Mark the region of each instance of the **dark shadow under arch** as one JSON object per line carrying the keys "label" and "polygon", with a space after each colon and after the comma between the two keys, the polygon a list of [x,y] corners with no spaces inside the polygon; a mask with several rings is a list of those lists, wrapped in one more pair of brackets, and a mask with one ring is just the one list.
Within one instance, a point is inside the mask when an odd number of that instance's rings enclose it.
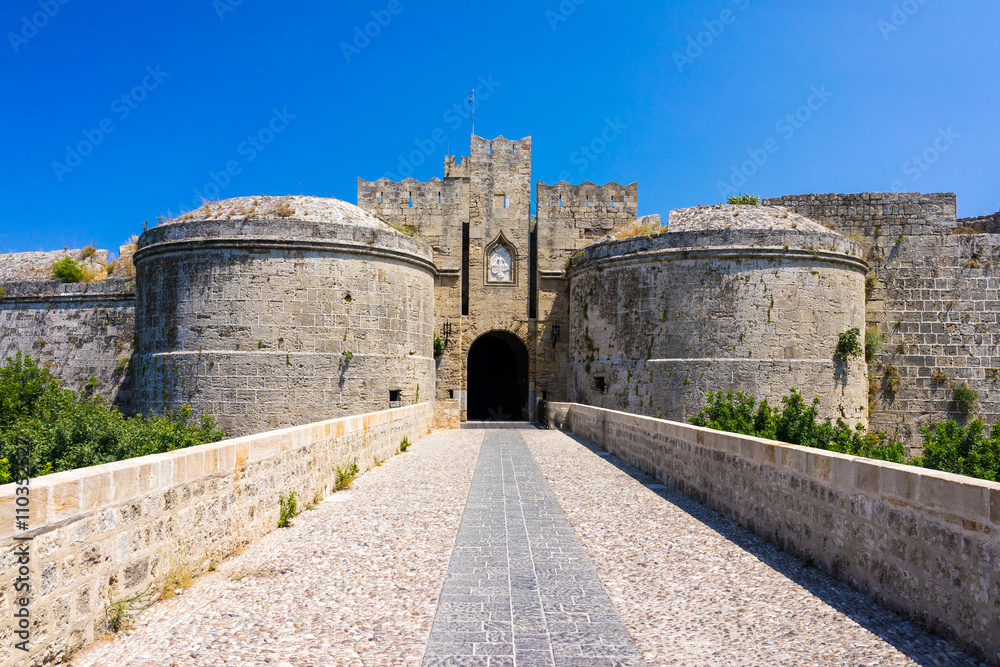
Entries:
{"label": "dark shadow under arch", "polygon": [[469,349],[467,366],[468,388],[467,419],[471,421],[520,421],[528,419],[528,353],[524,344],[515,335],[505,332],[497,331],[485,334],[476,340]]}

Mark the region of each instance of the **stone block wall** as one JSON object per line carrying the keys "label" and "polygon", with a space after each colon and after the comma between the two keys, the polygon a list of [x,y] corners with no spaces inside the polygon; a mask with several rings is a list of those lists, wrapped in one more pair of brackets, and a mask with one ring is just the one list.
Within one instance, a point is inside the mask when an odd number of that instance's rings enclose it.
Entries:
{"label": "stone block wall", "polygon": [[834,360],[840,333],[865,326],[864,293],[865,267],[858,244],[837,235],[822,232],[747,230],[731,230],[670,233],[603,243],[589,247],[574,257],[570,272],[569,399],[592,405],[681,421],[699,412],[708,391],[741,391],[774,403],[795,387],[810,401],[819,396],[821,417],[866,424],[866,368],[864,360]]}
{"label": "stone block wall", "polygon": [[128,414],[131,404],[131,365],[134,337],[135,294],[133,281],[112,279],[105,282],[82,284],[65,284],[55,281],[19,281],[3,283],[3,294],[0,298],[0,363],[20,351],[48,368],[64,387],[83,392],[92,378],[96,379],[95,391]]}
{"label": "stone block wall", "polygon": [[6,611],[0,618],[0,667],[22,667],[52,664],[107,633],[105,609],[109,587],[120,600],[157,584],[173,563],[182,562],[199,572],[229,556],[254,539],[277,528],[280,496],[295,492],[301,507],[333,492],[337,469],[356,461],[363,472],[376,455],[383,460],[395,454],[404,436],[414,442],[429,431],[433,414],[431,402],[381,412],[327,421],[116,463],[60,473],[30,480],[29,533],[18,532],[15,537],[29,537],[30,575],[30,654],[15,649],[14,600],[26,595],[13,589],[19,568],[14,552],[15,485],[0,486],[0,540],[3,556],[0,562],[0,602]]}
{"label": "stone block wall", "polygon": [[[1000,226],[1000,214],[956,221],[956,200],[953,194],[862,193],[788,196],[764,201],[768,205],[786,206],[862,243],[875,281],[868,293],[867,324],[879,330],[886,340],[871,367],[873,384],[870,429],[884,431],[918,451],[922,443],[918,426],[951,418],[965,421],[952,398],[955,385],[966,383],[981,395],[976,412],[989,423],[1000,422]],[[899,377],[899,389],[893,392],[893,379]]]}
{"label": "stone block wall", "polygon": [[314,421],[325,416],[344,416],[433,398],[435,387],[433,348],[434,322],[434,268],[426,245],[387,228],[365,229],[345,225],[289,220],[266,220],[247,222],[209,221],[173,223],[144,232],[135,258],[137,274],[136,323],[140,347],[135,358],[136,410],[175,411],[187,402],[195,413],[212,415],[235,436]]}
{"label": "stone block wall", "polygon": [[1000,665],[1000,484],[929,470],[859,458],[577,404],[549,404],[552,423],[590,441],[792,553],[810,560],[827,572],[935,632],[959,641],[972,653]]}

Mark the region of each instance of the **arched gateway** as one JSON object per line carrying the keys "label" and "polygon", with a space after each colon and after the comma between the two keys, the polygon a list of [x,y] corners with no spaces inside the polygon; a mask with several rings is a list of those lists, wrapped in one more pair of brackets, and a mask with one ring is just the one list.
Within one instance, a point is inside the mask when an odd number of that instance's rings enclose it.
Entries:
{"label": "arched gateway", "polygon": [[472,421],[513,421],[526,420],[528,416],[528,352],[524,344],[515,335],[505,332],[498,331],[485,334],[478,338],[468,350],[468,419]]}

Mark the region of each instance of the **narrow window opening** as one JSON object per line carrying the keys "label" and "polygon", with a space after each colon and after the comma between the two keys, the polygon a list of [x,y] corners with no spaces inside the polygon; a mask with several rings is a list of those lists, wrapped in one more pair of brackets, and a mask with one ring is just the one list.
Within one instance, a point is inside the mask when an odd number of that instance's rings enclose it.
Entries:
{"label": "narrow window opening", "polygon": [[491,142],[489,150],[489,155],[492,155],[493,153],[493,146]]}
{"label": "narrow window opening", "polygon": [[516,146],[512,146],[512,155],[516,155]]}
{"label": "narrow window opening", "polygon": [[382,192],[379,193],[380,204],[384,204],[384,193]]}
{"label": "narrow window opening", "polygon": [[559,208],[562,208],[562,198],[560,195],[559,200]]}
{"label": "narrow window opening", "polygon": [[586,199],[586,207],[589,208],[589,195]]}
{"label": "narrow window opening", "polygon": [[410,192],[409,195],[409,208],[413,208],[413,201],[412,192]]}
{"label": "narrow window opening", "polygon": [[507,209],[507,198],[505,194],[503,197],[503,208]]}
{"label": "narrow window opening", "polygon": [[440,206],[441,202],[441,194],[439,191],[438,196],[438,203]]}
{"label": "narrow window opening", "polygon": [[611,207],[613,208],[615,207],[615,203],[614,196],[612,196],[611,199]]}
{"label": "narrow window opening", "polygon": [[470,282],[469,275],[470,253],[470,224],[466,221],[463,225],[462,268],[463,266],[462,281],[462,316],[468,316],[469,312],[469,302]]}
{"label": "narrow window opening", "polygon": [[537,281],[538,247],[538,223],[530,229],[529,240],[529,298],[528,315],[529,319],[537,319],[538,290]]}
{"label": "narrow window opening", "polygon": [[448,390],[449,399],[453,399],[455,398],[454,394],[454,390]]}

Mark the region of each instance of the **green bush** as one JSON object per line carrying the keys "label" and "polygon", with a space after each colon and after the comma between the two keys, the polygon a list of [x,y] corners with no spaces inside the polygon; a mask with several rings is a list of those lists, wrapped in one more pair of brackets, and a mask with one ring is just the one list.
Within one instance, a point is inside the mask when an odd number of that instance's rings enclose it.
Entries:
{"label": "green bush", "polygon": [[69,256],[65,256],[53,265],[53,273],[62,283],[77,283],[84,281],[84,274],[83,267],[77,262]]}
{"label": "green bush", "polygon": [[[125,417],[116,408],[108,406],[100,394],[85,392],[82,396],[71,390],[63,389],[47,369],[39,366],[29,357],[19,353],[0,367],[0,459],[14,460],[19,441],[27,446],[29,452],[28,473],[33,476],[101,464],[218,441],[224,437],[224,430],[216,429],[213,418],[203,416],[199,422],[192,422],[190,406],[185,405],[175,414]],[[10,482],[10,470],[0,466],[0,483]]]}
{"label": "green bush", "polygon": [[444,342],[436,333],[433,342],[434,357],[439,358],[444,355],[445,346]]}
{"label": "green bush", "polygon": [[924,456],[908,459],[901,443],[889,441],[884,433],[866,434],[861,426],[852,429],[841,420],[821,422],[817,420],[818,398],[808,407],[802,396],[792,387],[792,394],[781,399],[783,408],[780,412],[771,408],[766,401],[759,402],[741,393],[709,393],[707,405],[689,420],[694,425],[869,458],[913,465],[993,481],[1000,481],[1000,423],[994,425],[987,436],[986,425],[977,418],[966,428],[961,427],[953,420],[920,429],[924,440]]}
{"label": "green bush", "polygon": [[336,476],[335,491],[341,491],[350,488],[354,480],[361,473],[357,464],[358,463],[354,462],[342,470],[338,465],[336,468]]}
{"label": "green bush", "polygon": [[884,339],[877,327],[871,326],[866,329],[865,336],[865,357],[866,363],[870,364],[874,363],[878,352],[884,344]]}
{"label": "green bush", "polygon": [[811,405],[807,405],[802,395],[793,387],[790,395],[782,398],[783,407],[780,412],[771,408],[766,400],[759,402],[741,392],[736,394],[719,392],[708,394],[708,404],[689,420],[693,425],[843,453],[899,463],[905,462],[905,449],[901,443],[890,442],[884,434],[866,434],[863,427],[852,428],[839,418],[835,424],[830,420],[818,421],[819,398],[814,399]]}
{"label": "green bush", "polygon": [[967,417],[971,415],[979,398],[979,394],[973,390],[965,382],[955,387],[953,393],[953,399],[959,411],[963,416]]}
{"label": "green bush", "polygon": [[759,206],[761,203],[761,198],[758,196],[746,193],[736,196],[727,197],[727,204],[732,205],[746,205]]}
{"label": "green bush", "polygon": [[859,339],[861,334],[860,329],[855,327],[839,335],[838,345],[835,351],[834,357],[846,362],[853,357],[861,357],[863,350]]}
{"label": "green bush", "polygon": [[924,456],[914,459],[914,463],[927,468],[994,481],[1000,481],[1000,423],[994,425],[987,437],[985,424],[977,418],[966,428],[962,428],[953,419],[940,424],[920,428],[924,438]]}
{"label": "green bush", "polygon": [[296,493],[294,490],[286,499],[283,495],[279,495],[279,516],[278,527],[282,528],[291,526],[291,519],[298,515]]}

